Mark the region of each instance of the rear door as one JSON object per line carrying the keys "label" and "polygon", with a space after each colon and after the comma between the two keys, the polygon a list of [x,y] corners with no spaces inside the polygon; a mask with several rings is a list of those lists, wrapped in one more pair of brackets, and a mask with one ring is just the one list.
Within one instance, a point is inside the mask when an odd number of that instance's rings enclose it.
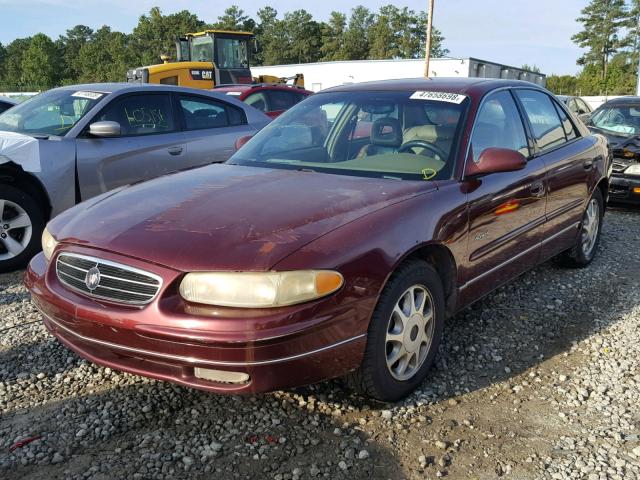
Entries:
{"label": "rear door", "polygon": [[464,302],[475,300],[508,280],[534,266],[539,258],[539,248],[545,221],[545,168],[544,159],[530,156],[531,151],[522,117],[509,90],[501,90],[484,97],[474,125],[467,162],[477,161],[485,148],[496,147],[517,150],[529,159],[525,168],[515,172],[494,173],[469,181],[468,203],[469,209],[468,259],[466,269],[466,281],[462,288]]}
{"label": "rear door", "polygon": [[85,132],[76,139],[78,173],[80,193],[83,200],[120,186],[152,178],[185,168],[185,162],[187,151],[184,135],[180,130],[174,114],[171,95],[166,93],[146,93],[142,94],[126,94],[115,98],[94,117],[91,123],[99,121],[115,121],[121,125],[121,136],[113,138],[94,138]]}
{"label": "rear door", "polygon": [[186,163],[192,166],[198,166],[226,161],[235,151],[235,143],[237,139],[245,135],[251,135],[255,133],[255,129],[248,124],[244,111],[240,108],[220,100],[202,96],[180,94],[176,96],[178,108],[182,117],[185,138],[188,146],[188,155]]}
{"label": "rear door", "polygon": [[546,212],[547,221],[545,227],[542,255],[547,258],[572,245],[583,213],[584,205],[588,196],[588,178],[594,167],[593,154],[591,142],[580,137],[577,130],[562,107],[548,95],[542,91],[529,89],[517,89],[516,95],[520,102],[530,125],[535,144],[534,157],[543,160],[547,168],[547,184],[548,192]]}

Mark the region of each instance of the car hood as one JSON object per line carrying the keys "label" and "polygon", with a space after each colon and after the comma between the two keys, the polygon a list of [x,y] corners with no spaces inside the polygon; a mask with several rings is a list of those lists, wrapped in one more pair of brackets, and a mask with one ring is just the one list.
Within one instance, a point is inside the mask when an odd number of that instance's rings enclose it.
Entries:
{"label": "car hood", "polygon": [[624,148],[631,150],[635,152],[640,152],[640,136],[627,134],[617,133],[606,130],[590,125],[589,128],[592,132],[601,134],[606,137],[611,147],[614,151],[621,150]]}
{"label": "car hood", "polygon": [[351,221],[392,204],[436,189],[432,182],[401,181],[230,165],[212,165],[206,167],[166,176],[84,202],[55,218],[47,227],[58,241],[98,248],[142,259],[184,271],[229,270],[267,271],[281,259],[321,236]]}

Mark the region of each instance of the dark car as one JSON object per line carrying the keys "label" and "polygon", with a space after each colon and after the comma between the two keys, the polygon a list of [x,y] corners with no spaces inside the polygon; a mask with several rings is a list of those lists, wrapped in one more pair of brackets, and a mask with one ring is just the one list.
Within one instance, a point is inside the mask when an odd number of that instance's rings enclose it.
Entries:
{"label": "dark car", "polygon": [[640,97],[630,97],[617,98],[606,102],[592,113],[586,123],[589,129],[593,132],[604,135],[608,140],[613,153],[613,159],[609,195],[610,201],[631,204],[640,204]]}
{"label": "dark car", "polygon": [[10,98],[4,96],[0,96],[0,113],[1,113],[16,105],[18,103],[16,102]]}
{"label": "dark car", "polygon": [[263,112],[271,118],[275,118],[313,93],[300,87],[283,84],[240,84],[236,85],[222,85],[215,88],[215,92],[223,92],[244,102]]}
{"label": "dark car", "polygon": [[556,95],[556,98],[565,104],[569,110],[577,116],[588,114],[592,112],[592,110],[588,103],[581,98],[576,96]]}
{"label": "dark car", "polygon": [[[224,164],[168,176],[95,198],[51,220],[45,234],[45,250],[31,261],[25,281],[49,331],[84,358],[109,367],[219,393],[263,392],[349,375],[356,388],[379,400],[396,400],[421,384],[436,355],[446,318],[539,263],[557,255],[567,266],[588,266],[597,250],[608,185],[608,152],[605,138],[592,134],[546,91],[526,82],[480,79],[415,79],[340,86],[312,96],[269,124]],[[372,122],[369,137],[355,136],[361,122]]]}

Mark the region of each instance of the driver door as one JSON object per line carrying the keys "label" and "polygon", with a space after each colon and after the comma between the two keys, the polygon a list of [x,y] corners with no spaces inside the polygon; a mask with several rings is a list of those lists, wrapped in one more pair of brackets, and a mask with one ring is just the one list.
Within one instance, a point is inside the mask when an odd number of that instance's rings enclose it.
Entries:
{"label": "driver door", "polygon": [[116,98],[92,119],[92,122],[101,121],[115,121],[121,125],[121,136],[112,138],[96,138],[84,133],[76,141],[78,174],[81,198],[86,199],[117,187],[153,178],[186,168],[187,146],[184,135],[179,129],[174,113],[171,95],[163,93],[147,93],[120,96]]}

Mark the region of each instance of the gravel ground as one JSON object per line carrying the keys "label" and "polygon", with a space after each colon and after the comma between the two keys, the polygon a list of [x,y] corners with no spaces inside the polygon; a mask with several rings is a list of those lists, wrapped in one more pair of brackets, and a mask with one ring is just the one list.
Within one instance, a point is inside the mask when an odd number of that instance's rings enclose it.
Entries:
{"label": "gravel ground", "polygon": [[[546,263],[449,320],[437,364],[422,388],[405,401],[392,405],[375,404],[350,393],[337,381],[290,391],[252,397],[216,396],[95,366],[77,357],[47,334],[21,283],[21,272],[0,277],[0,477],[8,479],[39,478],[231,478],[282,479],[461,478],[640,479],[640,210],[612,210],[607,214],[599,256],[588,269],[568,271]],[[14,443],[37,436],[35,441],[11,450]]]}

